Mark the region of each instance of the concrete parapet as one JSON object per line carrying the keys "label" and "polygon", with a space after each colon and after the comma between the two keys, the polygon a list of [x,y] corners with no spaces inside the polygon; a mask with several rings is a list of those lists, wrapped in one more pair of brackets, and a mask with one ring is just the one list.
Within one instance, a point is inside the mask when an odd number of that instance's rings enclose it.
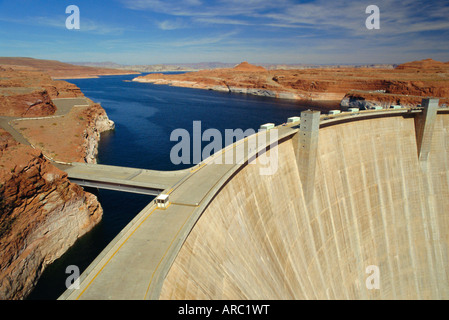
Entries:
{"label": "concrete parapet", "polygon": [[431,146],[431,142],[432,138],[434,125],[436,117],[439,99],[430,98],[426,98],[422,100],[423,113],[417,114],[415,121],[415,126],[416,138],[418,153],[418,158],[421,163],[427,161]]}

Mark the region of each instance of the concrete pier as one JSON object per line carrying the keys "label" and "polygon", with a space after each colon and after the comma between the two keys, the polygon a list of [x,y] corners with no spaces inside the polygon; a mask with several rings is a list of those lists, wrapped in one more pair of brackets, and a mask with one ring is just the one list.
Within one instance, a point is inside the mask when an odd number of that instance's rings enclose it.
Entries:
{"label": "concrete pier", "polygon": [[307,110],[301,113],[301,120],[300,129],[298,133],[297,159],[297,163],[303,190],[304,196],[307,202],[311,200],[313,195],[313,190],[315,178],[315,171],[318,146],[318,141],[320,118],[320,111]]}
{"label": "concrete pier", "polygon": [[427,161],[431,146],[432,137],[436,118],[439,99],[426,98],[422,100],[423,112],[415,117],[415,127],[419,161],[422,163]]}

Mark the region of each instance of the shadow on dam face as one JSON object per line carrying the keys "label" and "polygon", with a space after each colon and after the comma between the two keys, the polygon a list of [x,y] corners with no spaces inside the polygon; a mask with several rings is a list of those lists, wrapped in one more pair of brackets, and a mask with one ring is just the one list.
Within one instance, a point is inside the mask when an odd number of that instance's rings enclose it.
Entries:
{"label": "shadow on dam face", "polygon": [[229,180],[206,208],[183,244],[162,285],[160,299],[449,299],[449,114],[437,114],[429,155],[425,164],[419,163],[413,117],[389,117],[356,121],[320,128],[312,199],[306,203],[296,160],[294,139],[288,139],[278,144],[279,166],[275,175],[259,175],[259,165],[247,165]]}

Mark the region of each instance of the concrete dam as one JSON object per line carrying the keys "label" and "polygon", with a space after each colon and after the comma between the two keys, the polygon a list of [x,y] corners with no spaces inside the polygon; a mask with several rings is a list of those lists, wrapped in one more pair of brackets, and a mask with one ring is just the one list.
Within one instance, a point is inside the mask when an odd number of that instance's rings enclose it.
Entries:
{"label": "concrete dam", "polygon": [[[301,114],[300,126],[279,126],[279,140],[266,153],[277,152],[278,169],[273,175],[260,175],[261,164],[243,164],[227,167],[226,171],[217,172],[227,165],[203,164],[187,173],[169,193],[171,204],[166,210],[154,210],[151,203],[115,240],[82,275],[80,290],[67,290],[60,299],[352,299],[449,299],[449,108],[440,108],[430,98],[423,109],[387,110],[346,115],[339,117],[328,117],[312,111]],[[189,203],[180,200],[195,191],[195,187],[205,190],[200,198]],[[377,286],[369,286],[373,275],[377,275]],[[192,177],[209,167],[201,179]],[[145,232],[141,231],[150,220],[153,226]],[[180,215],[183,205],[187,214]],[[187,182],[186,190],[180,191]]]}

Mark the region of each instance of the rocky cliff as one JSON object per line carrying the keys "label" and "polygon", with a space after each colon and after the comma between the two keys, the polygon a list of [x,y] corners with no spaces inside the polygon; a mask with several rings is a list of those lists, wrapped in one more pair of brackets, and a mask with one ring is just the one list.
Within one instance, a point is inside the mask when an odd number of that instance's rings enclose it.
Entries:
{"label": "rocky cliff", "polygon": [[349,107],[368,108],[377,105],[387,108],[391,105],[415,106],[419,105],[423,97],[436,97],[440,98],[440,106],[447,106],[449,103],[449,64],[429,59],[410,62],[399,65],[388,75],[384,76],[383,84],[376,89],[363,89],[355,87],[345,95],[341,104],[343,108]]}
{"label": "rocky cliff", "polygon": [[90,230],[101,220],[102,208],[96,197],[69,181],[66,174],[55,167],[48,159],[68,161],[95,162],[100,133],[114,127],[114,123],[109,120],[103,108],[87,99],[84,107],[72,107],[69,112],[63,115],[55,116],[57,108],[51,99],[59,97],[83,97],[78,87],[63,81],[54,81],[46,74],[22,68],[14,69],[2,67],[0,71],[0,124],[8,130],[15,130],[23,136],[28,145],[16,141],[10,133],[0,127],[0,299],[23,299],[30,293],[46,266],[62,255],[76,240]]}
{"label": "rocky cliff", "polygon": [[116,128],[114,122],[109,119],[106,113],[102,107],[98,104],[93,104],[90,108],[86,109],[83,113],[88,124],[84,127],[83,136],[84,142],[81,151],[82,162],[91,163],[96,163],[96,157],[98,153],[98,143],[100,139],[100,133]]}
{"label": "rocky cliff", "polygon": [[0,130],[0,246],[2,254],[0,260],[0,299],[20,299],[29,294],[46,266],[62,255],[77,239],[91,229],[101,219],[102,209],[95,196],[86,192],[79,186],[69,182],[65,173],[56,168],[47,160],[43,156],[41,152],[30,147],[19,144],[4,130]]}
{"label": "rocky cliff", "polygon": [[22,90],[13,94],[4,93],[0,97],[0,114],[4,116],[15,117],[24,117],[47,116],[54,114],[56,108],[52,102],[49,93],[44,89],[37,89],[35,90],[31,89],[29,90]]}
{"label": "rocky cliff", "polygon": [[55,114],[56,108],[51,99],[56,98],[62,98],[79,97],[83,96],[79,88],[74,85],[64,81],[53,81],[49,75],[36,70],[24,67],[18,67],[12,68],[8,66],[0,66],[0,116],[21,117],[49,116]]}
{"label": "rocky cliff", "polygon": [[68,113],[62,116],[15,120],[11,122],[12,127],[29,141],[32,145],[41,150],[46,157],[53,160],[61,162],[80,162],[95,163],[98,151],[97,148],[101,132],[114,129],[114,122],[108,118],[103,108],[98,104],[90,102],[84,106],[72,107]]}

